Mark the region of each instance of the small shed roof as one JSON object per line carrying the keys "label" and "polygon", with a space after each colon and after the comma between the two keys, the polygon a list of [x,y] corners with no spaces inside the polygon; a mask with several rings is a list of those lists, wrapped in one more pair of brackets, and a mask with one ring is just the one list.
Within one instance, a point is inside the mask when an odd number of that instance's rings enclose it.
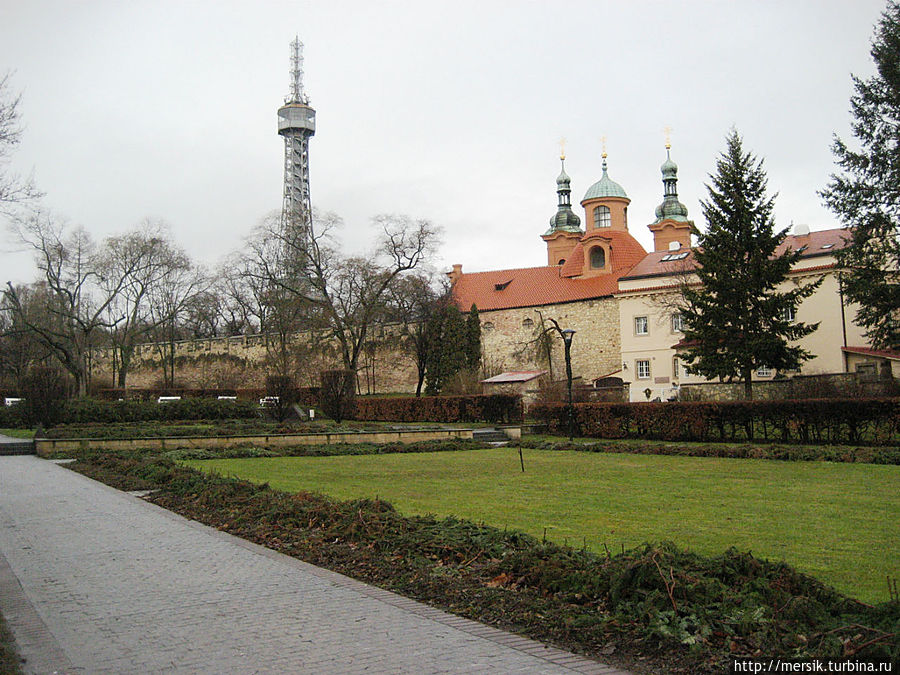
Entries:
{"label": "small shed roof", "polygon": [[530,370],[528,371],[513,371],[505,372],[487,379],[481,381],[481,383],[494,384],[505,383],[526,382],[536,379],[545,374],[547,374],[547,370]]}

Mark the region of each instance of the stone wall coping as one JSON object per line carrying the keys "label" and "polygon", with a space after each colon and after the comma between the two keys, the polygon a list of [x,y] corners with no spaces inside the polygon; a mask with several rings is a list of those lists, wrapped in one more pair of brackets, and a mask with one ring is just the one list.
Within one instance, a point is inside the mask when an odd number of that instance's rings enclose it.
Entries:
{"label": "stone wall coping", "polygon": [[472,439],[473,428],[444,428],[418,429],[347,432],[317,432],[305,434],[257,434],[222,436],[167,436],[120,438],[97,438],[35,439],[35,451],[40,455],[58,449],[71,449],[90,445],[98,449],[109,449],[147,446],[164,448],[189,447],[218,447],[253,441],[263,444],[282,446],[293,444],[304,445],[315,445],[352,442],[405,442],[454,438]]}

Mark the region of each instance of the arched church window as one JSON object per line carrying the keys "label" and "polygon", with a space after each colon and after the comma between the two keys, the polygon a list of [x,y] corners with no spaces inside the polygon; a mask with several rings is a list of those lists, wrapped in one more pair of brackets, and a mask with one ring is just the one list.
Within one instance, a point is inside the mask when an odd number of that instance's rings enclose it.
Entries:
{"label": "arched church window", "polygon": [[595,207],[593,214],[595,228],[611,227],[611,220],[610,209],[605,206],[602,205]]}
{"label": "arched church window", "polygon": [[594,269],[599,269],[605,267],[605,252],[603,248],[599,247],[593,247],[590,252],[590,266]]}

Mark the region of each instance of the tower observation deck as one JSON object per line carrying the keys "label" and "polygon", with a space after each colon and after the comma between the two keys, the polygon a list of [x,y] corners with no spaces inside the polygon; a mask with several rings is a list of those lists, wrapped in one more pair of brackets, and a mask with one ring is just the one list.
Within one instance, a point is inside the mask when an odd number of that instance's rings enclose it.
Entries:
{"label": "tower observation deck", "polygon": [[282,227],[294,229],[296,234],[306,241],[311,235],[312,218],[309,179],[309,138],[315,134],[315,111],[309,104],[309,100],[303,89],[303,68],[302,43],[296,38],[291,44],[291,88],[283,106],[278,109],[278,134],[284,137],[285,144],[284,167],[284,187],[282,217]]}

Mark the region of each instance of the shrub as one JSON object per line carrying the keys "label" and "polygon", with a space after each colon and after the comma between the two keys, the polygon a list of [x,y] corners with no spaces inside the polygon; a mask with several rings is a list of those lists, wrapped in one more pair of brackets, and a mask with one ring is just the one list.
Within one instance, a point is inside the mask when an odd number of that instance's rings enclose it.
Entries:
{"label": "shrub", "polygon": [[62,413],[62,402],[67,398],[67,384],[64,376],[57,368],[43,365],[37,365],[32,367],[23,379],[21,386],[21,393],[25,400],[22,404],[25,422],[30,426],[41,425],[45,427],[52,426],[58,422]]}
{"label": "shrub", "polygon": [[[746,441],[759,440],[800,443],[833,444],[841,443],[883,445],[896,444],[900,435],[900,399],[830,399],[826,400],[718,402],[684,402],[625,404],[601,403],[582,403],[573,405],[579,435],[598,438],[633,438],[675,441]],[[536,405],[531,412],[547,424],[549,433],[564,433],[567,428],[567,412],[566,405]]]}
{"label": "shrub", "polygon": [[507,394],[494,394],[488,395],[378,398],[370,398],[360,399],[357,403],[357,419],[376,421],[417,422],[476,422],[509,423],[522,422],[523,414],[521,396]]}
{"label": "shrub", "polygon": [[271,400],[267,411],[276,421],[283,422],[292,413],[294,404],[298,401],[298,394],[297,389],[291,377],[286,375],[268,375],[266,379],[266,395]]}
{"label": "shrub", "polygon": [[353,419],[356,412],[355,381],[355,373],[351,370],[326,370],[321,373],[321,386],[319,392],[319,403],[324,413],[337,423],[341,423],[344,419]]}

